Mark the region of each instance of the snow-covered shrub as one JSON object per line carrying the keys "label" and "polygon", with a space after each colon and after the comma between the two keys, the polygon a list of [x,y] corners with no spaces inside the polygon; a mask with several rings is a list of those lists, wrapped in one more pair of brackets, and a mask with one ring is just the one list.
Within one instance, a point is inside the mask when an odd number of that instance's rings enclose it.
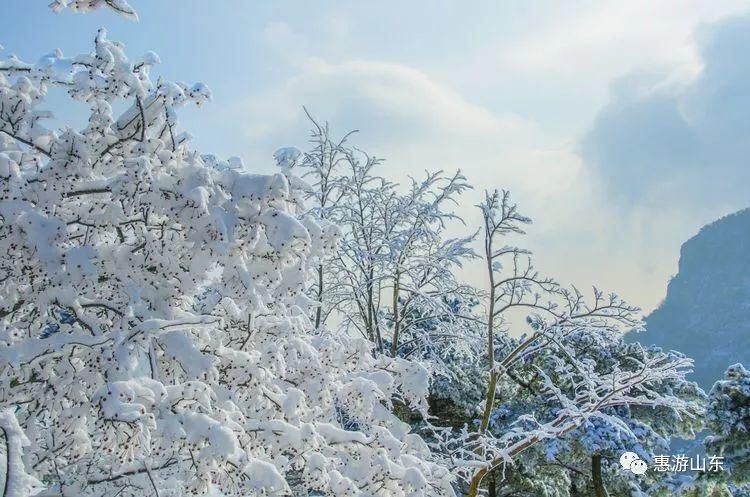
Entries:
{"label": "snow-covered shrub", "polygon": [[730,366],[726,371],[723,379],[716,382],[710,392],[706,420],[706,426],[711,433],[704,442],[709,454],[715,454],[725,457],[728,469],[731,473],[731,480],[735,483],[750,485],[750,372],[740,363]]}
{"label": "snow-covered shrub", "polygon": [[[341,496],[437,496],[453,494],[449,471],[433,463],[427,446],[388,410],[393,398],[424,412],[429,376],[418,364],[371,354],[371,342],[312,330],[306,284],[321,257],[334,246],[336,233],[306,214],[289,162],[279,157],[280,173],[265,176],[246,173],[237,160],[223,161],[188,148],[190,136],[178,129],[176,109],[187,104],[203,104],[212,96],[205,86],[151,80],[151,68],[160,61],[154,53],[128,60],[122,44],[110,41],[102,29],[92,52],[68,58],[57,50],[31,65],[12,57],[0,63],[0,409],[25,431],[23,469],[46,484],[48,495],[102,496],[287,495],[292,474],[299,489]],[[44,125],[50,114],[42,106],[51,86],[91,109],[86,127],[52,130]],[[57,5],[84,8],[92,2],[57,1]]]}

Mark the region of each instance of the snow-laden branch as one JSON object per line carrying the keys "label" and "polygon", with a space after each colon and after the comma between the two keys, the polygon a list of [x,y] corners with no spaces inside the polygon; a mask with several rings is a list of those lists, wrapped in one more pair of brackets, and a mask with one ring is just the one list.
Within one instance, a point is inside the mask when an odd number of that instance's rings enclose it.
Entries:
{"label": "snow-laden branch", "polygon": [[116,13],[128,19],[137,21],[138,17],[137,13],[129,4],[126,0],[54,0],[49,6],[54,12],[58,13],[66,9],[76,13],[86,13],[101,8],[105,8],[110,9]]}
{"label": "snow-laden branch", "polygon": [[[337,229],[303,205],[307,186],[291,171],[295,156],[291,150],[277,155],[281,172],[264,176],[244,171],[238,159],[223,160],[194,151],[177,118],[180,107],[208,102],[212,94],[203,84],[187,85],[150,77],[160,58],[151,52],[133,60],[101,29],[91,52],[69,57],[56,50],[32,65],[13,58],[0,62],[0,382],[0,408],[14,415],[31,443],[24,450],[25,471],[48,484],[47,495],[288,495],[293,486],[339,496],[453,496],[451,472],[435,462],[429,448],[389,409],[396,401],[426,415],[429,371],[401,358],[374,357],[367,340],[333,334],[309,321],[315,304],[307,295],[308,282],[336,244]],[[51,86],[91,109],[84,128],[49,129],[44,101]],[[8,430],[10,477],[21,479],[16,456],[21,437]],[[83,11],[96,7],[129,8],[125,2],[59,2],[59,6]],[[333,433],[346,433],[353,440],[337,440]]]}
{"label": "snow-laden branch", "polygon": [[0,441],[4,446],[0,458],[1,465],[0,470],[0,481],[2,485],[0,489],[0,497],[29,497],[41,488],[41,482],[28,474],[23,459],[23,450],[31,444],[10,408],[0,411]]}

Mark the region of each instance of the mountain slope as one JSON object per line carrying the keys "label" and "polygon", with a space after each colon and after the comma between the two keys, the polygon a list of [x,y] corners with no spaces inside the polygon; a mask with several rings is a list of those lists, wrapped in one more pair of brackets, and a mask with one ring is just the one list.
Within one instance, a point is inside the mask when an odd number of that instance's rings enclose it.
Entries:
{"label": "mountain slope", "polygon": [[665,348],[679,350],[695,360],[695,372],[691,377],[707,392],[716,380],[720,379],[727,367],[738,362],[750,365],[750,209],[746,209],[720,219],[702,228],[699,233],[684,243],[681,249],[678,274],[670,281],[665,301],[646,319],[647,331],[634,338],[643,343],[652,343]]}

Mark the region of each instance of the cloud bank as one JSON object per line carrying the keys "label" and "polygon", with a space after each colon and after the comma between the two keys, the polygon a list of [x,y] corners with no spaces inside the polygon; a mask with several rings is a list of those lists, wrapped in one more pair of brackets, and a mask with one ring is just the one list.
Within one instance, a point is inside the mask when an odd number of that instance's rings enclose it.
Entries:
{"label": "cloud bank", "polygon": [[[588,130],[570,132],[571,139],[562,138],[528,116],[491,109],[478,97],[452,87],[439,75],[398,62],[360,58],[325,58],[306,54],[299,34],[284,24],[270,25],[263,35],[267,43],[274,42],[287,66],[285,79],[273,88],[249,95],[238,108],[224,109],[228,114],[243,115],[246,125],[239,130],[250,164],[268,163],[268,157],[256,155],[282,145],[305,145],[308,127],[301,105],[306,105],[317,118],[329,120],[337,133],[359,128],[356,145],[386,160],[381,173],[402,180],[425,169],[463,170],[477,188],[459,208],[471,227],[480,221],[473,207],[483,188],[510,188],[526,213],[536,220],[527,243],[537,252],[540,268],[563,281],[620,291],[626,298],[651,310],[663,296],[667,281],[675,270],[680,244],[708,222],[747,205],[746,182],[750,175],[744,162],[750,142],[745,132],[750,100],[742,88],[750,63],[741,59],[740,49],[750,41],[750,17],[732,17],[700,28],[694,36],[694,70],[685,72],[684,56],[673,66],[632,71],[611,84],[605,104],[590,120]],[[468,278],[481,283],[482,272],[469,269]]]}
{"label": "cloud bank", "polygon": [[634,74],[620,80],[613,86],[610,101],[597,117],[593,127],[582,140],[581,155],[611,195],[618,200],[649,205],[663,204],[685,209],[696,203],[717,204],[728,208],[745,206],[750,199],[747,188],[750,172],[748,160],[750,149],[750,93],[747,88],[750,77],[750,61],[743,52],[750,44],[750,15],[727,19],[704,29],[698,34],[702,71],[693,79],[678,86],[648,74]]}

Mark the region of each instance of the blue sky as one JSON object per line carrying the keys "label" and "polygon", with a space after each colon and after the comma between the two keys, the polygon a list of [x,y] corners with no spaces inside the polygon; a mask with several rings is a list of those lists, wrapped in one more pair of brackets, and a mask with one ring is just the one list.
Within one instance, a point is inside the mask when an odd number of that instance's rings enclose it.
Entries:
{"label": "blue sky", "polygon": [[[747,192],[750,106],[747,86],[750,64],[745,58],[750,35],[750,3],[734,1],[492,1],[274,2],[171,0],[130,0],[141,16],[139,22],[127,21],[107,12],[81,15],[50,13],[47,0],[6,0],[0,7],[0,15],[7,21],[0,33],[1,57],[14,53],[28,61],[59,47],[68,55],[88,51],[97,28],[107,27],[110,38],[124,42],[132,58],[152,49],[162,57],[157,73],[173,80],[205,82],[213,91],[215,101],[206,108],[183,111],[182,122],[203,152],[241,156],[250,171],[272,171],[272,152],[283,145],[305,146],[307,131],[302,104],[339,131],[359,128],[356,144],[387,160],[382,172],[398,179],[430,169],[462,169],[477,188],[460,209],[470,226],[480,221],[472,206],[482,188],[509,187],[535,223],[528,237],[541,269],[563,281],[585,286],[595,283],[649,309],[659,302],[676,267],[680,244],[707,222],[750,204]],[[479,273],[469,269],[468,278],[479,279]]]}

